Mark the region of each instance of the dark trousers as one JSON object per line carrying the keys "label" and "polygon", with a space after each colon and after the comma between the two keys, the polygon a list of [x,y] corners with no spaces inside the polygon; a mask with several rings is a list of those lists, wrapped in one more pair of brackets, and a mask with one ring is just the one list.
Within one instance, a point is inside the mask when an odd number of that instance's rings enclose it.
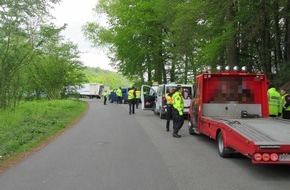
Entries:
{"label": "dark trousers", "polygon": [[136,105],[136,109],[138,109],[140,101],[140,99],[136,99],[135,103]]}
{"label": "dark trousers", "polygon": [[282,116],[282,118],[286,119],[290,119],[290,111],[283,111]]}
{"label": "dark trousers", "polygon": [[177,134],[182,127],[184,122],[184,120],[183,116],[180,116],[177,110],[173,108],[172,110],[173,116],[173,134]]}
{"label": "dark trousers", "polygon": [[106,105],[107,97],[104,97],[104,105]]}
{"label": "dark trousers", "polygon": [[120,104],[118,103],[122,104],[122,97],[121,96],[117,96],[117,104]]}
{"label": "dark trousers", "polygon": [[170,122],[170,121],[173,117],[172,116],[172,105],[167,105],[166,110],[167,108],[166,117],[167,121],[166,122],[166,129],[169,130]]}
{"label": "dark trousers", "polygon": [[135,99],[130,99],[132,100],[128,100],[129,108],[129,114],[133,113],[134,115],[135,113]]}

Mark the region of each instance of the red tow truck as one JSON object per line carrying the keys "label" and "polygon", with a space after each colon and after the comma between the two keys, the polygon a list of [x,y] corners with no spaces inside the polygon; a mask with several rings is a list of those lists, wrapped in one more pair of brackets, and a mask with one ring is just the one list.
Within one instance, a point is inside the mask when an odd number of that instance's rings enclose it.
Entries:
{"label": "red tow truck", "polygon": [[195,82],[195,90],[193,99],[190,106],[188,122],[189,121],[188,129],[190,134],[202,134],[214,139],[217,143],[217,147],[219,155],[224,158],[232,156],[235,153],[240,153],[251,159],[253,164],[290,164],[290,121],[279,118],[270,118],[269,116],[267,93],[267,77],[263,74],[256,74],[244,72],[230,71],[224,71],[226,72],[204,73],[197,76]]}

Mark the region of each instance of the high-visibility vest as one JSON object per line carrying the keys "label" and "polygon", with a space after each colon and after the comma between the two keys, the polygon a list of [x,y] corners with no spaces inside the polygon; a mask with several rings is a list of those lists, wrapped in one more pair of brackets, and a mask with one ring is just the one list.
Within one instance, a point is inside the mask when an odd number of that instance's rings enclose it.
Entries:
{"label": "high-visibility vest", "polygon": [[165,95],[166,99],[166,103],[169,105],[172,105],[173,103],[173,97],[172,99],[173,94],[166,93],[168,94]]}
{"label": "high-visibility vest", "polygon": [[138,90],[135,91],[136,95],[136,99],[140,99],[141,97],[141,92]]}
{"label": "high-visibility vest", "polygon": [[281,104],[281,96],[279,92],[277,92],[275,88],[270,88],[268,91],[268,99],[269,109],[269,113],[270,115],[274,115],[278,116],[279,113],[281,113],[281,108],[280,110]]}
{"label": "high-visibility vest", "polygon": [[180,112],[182,111],[183,112],[184,107],[184,103],[182,94],[178,91],[174,93],[172,97],[172,101],[173,99],[172,103],[174,104],[172,104],[174,108],[178,110]]}
{"label": "high-visibility vest", "polygon": [[[286,102],[287,104],[286,97],[288,99],[289,98],[290,100],[290,95],[288,94],[286,94],[282,96],[281,101],[281,106],[282,104],[281,109],[284,107],[285,107]],[[287,106],[285,109],[285,111],[290,111],[290,106]]]}
{"label": "high-visibility vest", "polygon": [[108,97],[108,93],[106,92],[104,92],[102,93],[103,97]]}
{"label": "high-visibility vest", "polygon": [[128,100],[131,100],[135,98],[134,93],[135,90],[132,89],[128,91]]}
{"label": "high-visibility vest", "polygon": [[119,87],[116,91],[116,95],[118,96],[122,96],[122,91]]}

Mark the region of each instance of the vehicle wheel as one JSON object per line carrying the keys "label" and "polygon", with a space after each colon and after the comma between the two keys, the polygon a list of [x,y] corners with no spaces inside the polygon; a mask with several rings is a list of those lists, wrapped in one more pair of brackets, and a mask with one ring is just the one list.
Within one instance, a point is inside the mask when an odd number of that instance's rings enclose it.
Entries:
{"label": "vehicle wheel", "polygon": [[190,121],[188,121],[188,130],[190,135],[195,135],[196,134]]}
{"label": "vehicle wheel", "polygon": [[164,119],[165,118],[165,114],[162,114],[161,110],[159,114],[160,119]]}
{"label": "vehicle wheel", "polygon": [[159,114],[156,109],[156,105],[154,104],[152,109],[153,109],[154,114],[157,115]]}
{"label": "vehicle wheel", "polygon": [[232,155],[230,149],[225,147],[224,146],[224,138],[222,132],[219,132],[217,139],[217,143],[218,151],[219,155],[223,158],[227,158],[231,156]]}

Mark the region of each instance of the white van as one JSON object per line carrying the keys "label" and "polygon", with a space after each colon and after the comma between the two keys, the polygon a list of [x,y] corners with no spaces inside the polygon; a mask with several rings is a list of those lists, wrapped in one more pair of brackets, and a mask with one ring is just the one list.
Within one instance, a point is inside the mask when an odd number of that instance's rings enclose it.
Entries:
{"label": "white van", "polygon": [[153,87],[146,85],[142,85],[141,92],[142,109],[152,109],[154,113],[154,114],[158,115],[161,119],[165,117],[166,113],[166,108],[165,97],[166,93],[168,93],[170,87],[176,88],[178,87],[182,87],[183,91],[184,103],[184,114],[188,114],[189,108],[193,93],[193,85],[183,84],[179,84],[172,83],[168,84],[164,84],[158,85],[157,89],[156,91]]}

